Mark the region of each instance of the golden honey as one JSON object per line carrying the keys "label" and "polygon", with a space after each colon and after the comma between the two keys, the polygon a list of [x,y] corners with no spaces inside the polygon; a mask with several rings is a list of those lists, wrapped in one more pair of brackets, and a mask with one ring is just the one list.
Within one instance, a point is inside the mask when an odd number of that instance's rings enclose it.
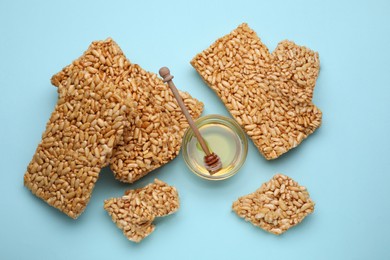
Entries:
{"label": "golden honey", "polygon": [[210,174],[205,167],[204,160],[205,155],[191,129],[187,130],[184,136],[182,148],[183,152],[183,157],[187,165],[194,173],[203,178],[211,180],[222,180],[230,177],[237,173],[245,161],[247,153],[247,139],[244,133],[238,124],[232,119],[218,115],[208,115],[210,116],[201,117],[195,122],[202,136],[205,140],[210,150],[220,157],[222,164],[222,169],[213,175]]}

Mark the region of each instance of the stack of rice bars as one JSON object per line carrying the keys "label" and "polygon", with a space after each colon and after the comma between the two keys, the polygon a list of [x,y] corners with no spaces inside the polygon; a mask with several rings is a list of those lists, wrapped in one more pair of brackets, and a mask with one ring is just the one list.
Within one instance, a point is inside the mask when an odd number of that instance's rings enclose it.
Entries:
{"label": "stack of rice bars", "polygon": [[[116,43],[111,39],[93,42],[81,57],[52,77],[52,84],[58,87],[59,98],[40,142],[24,176],[24,183],[34,194],[72,218],[76,219],[85,209],[89,201],[95,184],[103,167],[109,165],[118,180],[129,183],[136,181],[151,171],[167,163],[176,157],[179,152],[183,136],[188,124],[169,88],[157,75],[143,70],[140,66],[130,63]],[[193,98],[188,93],[180,92],[182,97],[193,118],[198,118],[203,111],[203,103]]]}

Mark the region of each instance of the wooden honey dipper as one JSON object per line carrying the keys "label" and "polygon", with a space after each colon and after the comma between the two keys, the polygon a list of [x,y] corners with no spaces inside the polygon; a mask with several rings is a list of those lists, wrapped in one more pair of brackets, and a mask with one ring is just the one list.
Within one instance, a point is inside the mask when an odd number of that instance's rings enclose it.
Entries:
{"label": "wooden honey dipper", "polygon": [[177,89],[172,81],[173,77],[170,73],[170,70],[166,67],[162,67],[159,71],[160,76],[163,78],[163,82],[169,83],[168,84],[176,99],[179,105],[189,124],[202,148],[206,155],[204,158],[204,161],[206,168],[209,172],[212,175],[221,170],[222,166],[221,160],[219,156],[213,152],[210,151],[193,120],[186,107]]}

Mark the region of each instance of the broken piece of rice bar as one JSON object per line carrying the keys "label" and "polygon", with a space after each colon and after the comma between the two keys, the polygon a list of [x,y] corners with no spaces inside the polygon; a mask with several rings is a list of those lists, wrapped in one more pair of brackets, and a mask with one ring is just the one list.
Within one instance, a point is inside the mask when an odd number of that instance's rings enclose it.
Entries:
{"label": "broken piece of rice bar", "polygon": [[153,183],[139,189],[126,191],[124,196],[120,198],[113,198],[105,201],[104,208],[112,218],[113,222],[120,228],[128,239],[135,242],[139,242],[144,238],[154,231],[155,226],[152,223],[155,217],[162,217],[176,212],[179,208],[179,199],[177,189],[157,179]]}
{"label": "broken piece of rice bar", "polygon": [[[24,176],[24,184],[37,196],[69,216],[75,219],[83,212],[89,201],[101,168],[108,165],[114,147],[118,142],[127,126],[131,116],[132,105],[131,98],[117,87],[116,82],[119,78],[112,77],[111,79],[103,78],[103,61],[110,61],[116,75],[122,74],[120,66],[113,67],[120,63],[116,58],[118,54],[111,40],[92,43],[84,54],[59,73],[67,76],[65,80],[59,83],[59,98],[40,142]],[[99,62],[95,62],[94,57],[98,51],[101,55]]]}
{"label": "broken piece of rice bar", "polygon": [[[136,64],[132,64],[126,57],[122,56],[118,59],[122,65],[124,71],[122,77],[126,78],[126,85],[120,82],[119,87],[128,93],[136,103],[135,111],[136,115],[130,125],[126,128],[122,139],[115,147],[110,166],[116,178],[121,181],[125,182],[132,183],[144,176],[153,170],[158,168],[172,160],[178,155],[184,134],[189,126],[169,87],[156,74],[146,71]],[[192,117],[196,119],[200,116],[203,110],[203,103],[192,97],[188,93],[179,91],[182,98]],[[57,86],[62,81],[66,80],[65,74],[63,77],[57,77],[52,83]],[[108,78],[113,77],[111,69],[108,68],[102,77]],[[98,63],[100,55],[96,53],[95,59]],[[119,53],[120,48],[116,45]]]}
{"label": "broken piece of rice bar", "polygon": [[322,113],[312,102],[313,93],[320,66],[318,53],[289,41],[281,41],[271,54],[255,32],[244,23],[227,35],[219,39],[208,48],[194,57],[191,63],[207,84],[221,99],[233,117],[243,128],[266,159],[274,159],[300,144],[305,138],[316,130],[321,124]]}
{"label": "broken piece of rice bar", "polygon": [[264,184],[257,190],[255,192],[239,198],[238,200],[234,202],[232,208],[240,217],[265,230],[271,233],[278,235],[282,234],[290,228],[300,223],[305,217],[313,212],[315,204],[310,198],[309,194],[306,188],[300,185],[289,177],[282,174],[276,174],[271,180]]}

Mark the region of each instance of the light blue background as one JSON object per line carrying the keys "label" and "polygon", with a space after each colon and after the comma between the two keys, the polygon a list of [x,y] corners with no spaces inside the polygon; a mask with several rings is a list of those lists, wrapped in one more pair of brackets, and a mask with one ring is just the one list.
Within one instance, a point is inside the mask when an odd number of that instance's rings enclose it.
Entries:
{"label": "light blue background", "polygon": [[[390,259],[389,235],[390,231],[390,162],[389,158],[390,98],[390,1],[192,1],[10,1],[0,0],[0,140],[1,144],[0,167],[0,259]],[[246,164],[234,178],[220,182],[210,182],[198,178],[187,169],[181,157],[132,185],[117,182],[109,169],[103,169],[86,211],[75,221],[44,203],[23,186],[23,175],[40,139],[57,97],[56,89],[50,83],[51,76],[80,55],[92,41],[112,37],[121,47],[130,60],[153,72],[165,65],[170,67],[177,86],[205,103],[204,115],[214,113],[229,115],[218,98],[203,82],[189,63],[193,56],[209,46],[213,41],[235,29],[241,22],[247,22],[271,50],[285,38],[320,52],[321,70],[314,93],[314,102],[323,112],[323,125],[296,149],[274,161],[267,161],[257,152],[251,140]],[[231,203],[239,197],[252,192],[278,172],[289,175],[308,188],[316,206],[315,213],[306,218],[303,223],[281,236],[269,234],[237,217],[231,210]],[[122,195],[125,190],[143,186],[153,181],[155,176],[177,187],[181,198],[181,209],[175,214],[157,221],[156,232],[139,244],[129,243],[102,208],[104,199]]]}

